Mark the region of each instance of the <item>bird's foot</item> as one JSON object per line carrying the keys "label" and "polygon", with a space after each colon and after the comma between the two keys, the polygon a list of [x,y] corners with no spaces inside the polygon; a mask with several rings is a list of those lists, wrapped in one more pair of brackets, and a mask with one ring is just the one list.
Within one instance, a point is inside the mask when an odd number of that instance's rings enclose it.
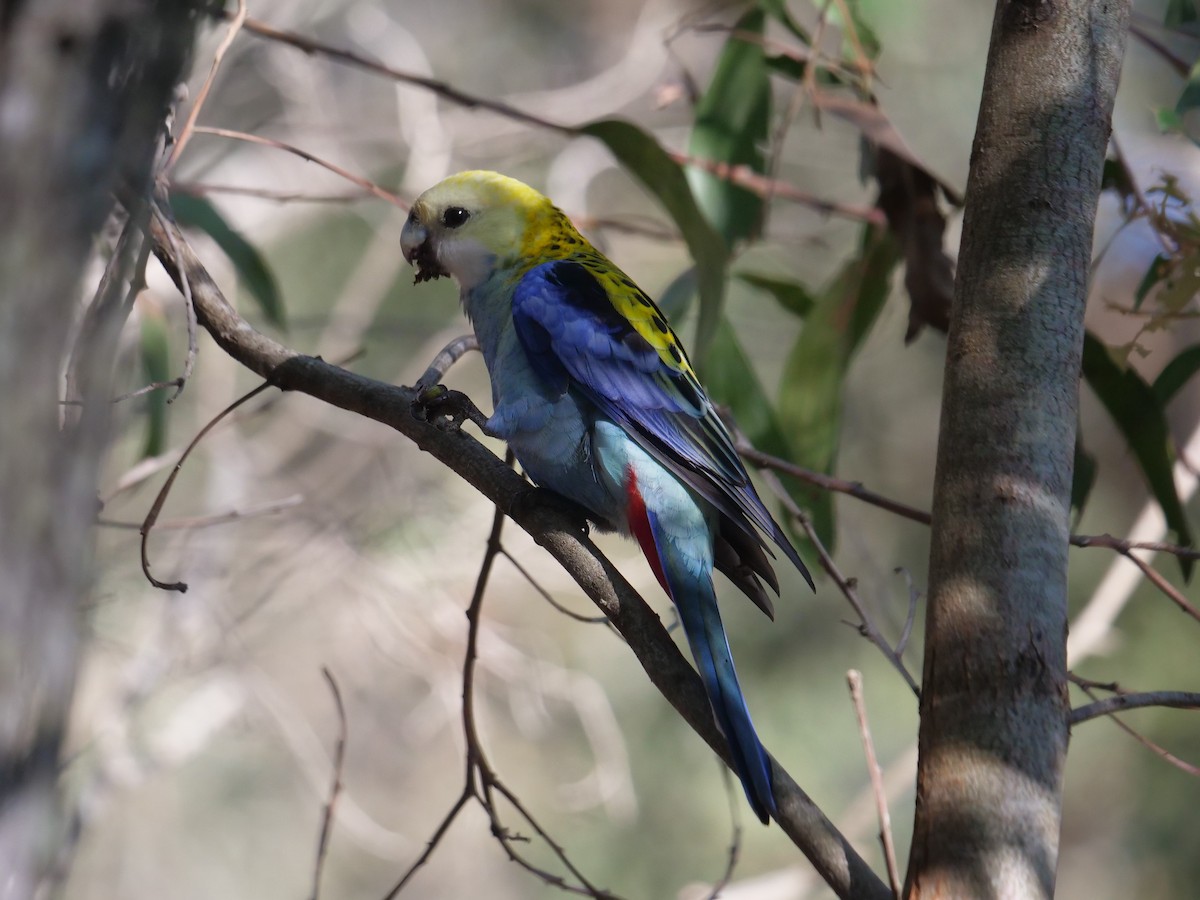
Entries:
{"label": "bird's foot", "polygon": [[460,391],[449,389],[442,385],[424,386],[419,383],[417,387],[417,394],[412,403],[412,413],[416,418],[428,422],[445,431],[460,430],[463,422],[470,420],[487,433],[487,416],[483,414],[468,396]]}

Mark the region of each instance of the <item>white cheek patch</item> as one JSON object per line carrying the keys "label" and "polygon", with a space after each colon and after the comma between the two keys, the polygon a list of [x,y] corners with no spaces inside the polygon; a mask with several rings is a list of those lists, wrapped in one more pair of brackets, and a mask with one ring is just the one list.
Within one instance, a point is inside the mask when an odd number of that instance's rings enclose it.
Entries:
{"label": "white cheek patch", "polygon": [[469,290],[481,283],[490,275],[494,265],[495,255],[475,239],[460,239],[443,241],[438,250],[438,263],[459,282],[461,288]]}

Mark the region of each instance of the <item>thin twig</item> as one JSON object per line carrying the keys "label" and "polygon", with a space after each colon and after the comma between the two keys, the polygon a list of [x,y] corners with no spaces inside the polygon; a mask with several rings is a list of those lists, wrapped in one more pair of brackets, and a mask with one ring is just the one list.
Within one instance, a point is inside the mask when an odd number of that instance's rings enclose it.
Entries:
{"label": "thin twig", "polygon": [[[313,40],[297,33],[280,30],[250,17],[245,23],[244,29],[261,37],[291,46],[309,54],[316,54],[381,75],[393,80],[423,88],[448,101],[467,108],[486,110],[512,120],[570,137],[576,137],[583,133],[580,128],[549,120],[507,104],[467,93],[441,81],[401,70],[365,58],[355,53]],[[714,175],[762,196],[773,196],[810,206],[820,211],[883,225],[883,215],[879,210],[831,201],[816,197],[787,183],[766,179],[747,166],[731,166],[719,161],[698,159],[676,152],[666,151],[676,162],[697,166]]]}
{"label": "thin twig", "polygon": [[1136,37],[1160,55],[1174,70],[1176,74],[1185,79],[1189,76],[1191,66],[1187,61],[1178,56],[1163,43],[1151,35],[1135,21],[1130,26],[1130,33]]}
{"label": "thin twig", "polygon": [[[470,625],[466,658],[464,662],[463,695],[463,725],[468,747],[467,759],[468,783],[474,783],[473,767],[483,790],[483,797],[476,793],[491,821],[493,833],[500,839],[501,846],[510,859],[548,883],[566,891],[601,898],[612,898],[608,892],[595,888],[570,860],[565,851],[533,817],[516,796],[499,779],[487,761],[477,733],[474,710],[474,679],[477,656],[477,643],[483,598],[487,582],[496,557],[502,552],[501,533],[505,518],[504,513],[497,507],[485,556],[467,614]],[[550,848],[559,860],[580,883],[581,888],[569,884],[559,877],[530,863],[512,847],[513,837],[501,821],[491,796],[492,788],[504,796]],[[514,460],[511,448],[506,453],[506,463],[511,466]]]}
{"label": "thin twig", "polygon": [[[813,115],[816,128],[821,129],[821,109],[819,104],[815,102],[817,96],[816,71],[814,66],[810,65],[805,68],[804,76],[797,88],[803,91],[804,95],[813,99]],[[816,27],[811,38],[811,45],[817,53],[824,40],[824,35],[828,22],[828,14],[831,0],[826,0],[820,6]]]}
{"label": "thin twig", "polygon": [[847,494],[869,504],[925,525],[929,525],[931,521],[930,513],[889,498],[867,489],[859,482],[848,481],[796,465],[788,461],[757,450],[746,441],[738,438],[737,449],[743,458],[760,468],[773,470],[829,491]]}
{"label": "thin twig", "polygon": [[855,65],[862,72],[867,84],[865,89],[869,91],[869,81],[875,70],[874,63],[867,55],[858,35],[851,13],[845,0],[835,0],[839,9],[843,31],[848,35],[855,52]]}
{"label": "thin twig", "polygon": [[1105,715],[1131,709],[1150,707],[1160,707],[1184,709],[1200,709],[1200,693],[1180,691],[1158,691],[1152,692],[1117,693],[1117,695],[1090,703],[1072,710],[1069,719],[1070,724],[1075,725]]}
{"label": "thin twig", "polygon": [[[183,371],[177,380],[176,392],[166,401],[172,404],[181,394],[194,369],[195,362],[198,352],[198,324],[190,284],[185,281],[181,287],[181,293],[184,301],[186,318],[187,349]],[[170,229],[165,227],[169,218],[162,208],[169,202],[164,190],[152,203],[152,214],[160,223],[170,245],[172,255],[178,262],[179,256],[178,243]]]}
{"label": "thin twig", "polygon": [[838,586],[859,618],[857,629],[861,635],[877,646],[892,665],[897,669],[916,696],[920,698],[920,688],[898,654],[877,629],[857,594],[852,582],[844,577],[821,541],[808,514],[798,507],[774,473],[768,470],[764,474],[764,478],[808,537],[818,555],[821,565]]}
{"label": "thin twig", "polygon": [[[126,218],[110,258],[107,263],[92,301],[88,304],[66,367],[66,397],[58,402],[63,406],[80,408],[78,414],[73,410],[66,422],[78,421],[75,417],[85,414],[84,407],[99,400],[88,390],[92,381],[90,374],[98,362],[90,358],[89,349],[96,344],[103,345],[106,340],[84,341],[82,335],[102,335],[106,330],[116,334],[127,320],[138,295],[146,287],[145,273],[153,243],[149,238],[146,226],[150,207],[139,197],[136,205]],[[107,359],[103,364],[112,365]]]}
{"label": "thin twig", "polygon": [[1109,534],[1092,535],[1072,534],[1070,540],[1072,545],[1083,548],[1096,547],[1109,549],[1123,555],[1128,555],[1130,551],[1137,550],[1168,553],[1182,559],[1200,559],[1200,549],[1158,541],[1133,541],[1123,538],[1118,538]]}
{"label": "thin twig", "polygon": [[[273,501],[244,509],[236,509],[204,516],[181,517],[173,519],[157,521],[154,526],[158,530],[192,530],[272,515],[295,507],[304,502],[304,495],[295,494],[281,500]],[[140,530],[143,523],[98,518],[96,522],[98,526],[129,530]]]}
{"label": "thin twig", "polygon": [[237,9],[230,17],[230,25],[214,53],[209,73],[199,92],[165,166],[165,170],[169,171],[181,155],[195,128],[195,123],[213,85],[217,72],[226,53],[247,19],[247,8],[245,0],[237,0]]}
{"label": "thin twig", "polygon": [[736,28],[722,23],[703,23],[692,26],[691,30],[697,33],[715,32],[728,34],[732,38],[762,47],[767,52],[775,53],[805,65],[816,63],[818,67],[848,81],[857,79],[864,70],[854,71],[860,66],[855,60],[847,61],[852,68],[847,68],[841,60],[826,56],[820,52],[818,40],[814,37],[811,47],[789,43],[754,32]]}
{"label": "thin twig", "polygon": [[[137,398],[158,390],[170,388],[180,388],[183,382],[182,376],[166,381],[156,382],[152,382],[137,389],[113,398],[113,403],[118,403]],[[66,403],[76,403],[79,401],[63,401]]]}
{"label": "thin twig", "polygon": [[315,864],[314,868],[311,900],[319,900],[320,884],[332,829],[337,800],[342,790],[342,775],[347,737],[347,720],[343,702],[337,683],[328,668],[322,667],[322,674],[328,684],[334,699],[338,720],[338,734],[335,748],[332,781],[327,802],[324,808]]}
{"label": "thin twig", "polygon": [[900,900],[902,890],[891,827],[890,817],[881,769],[879,765],[869,727],[863,694],[863,679],[860,671],[852,669],[847,672],[847,680],[865,753],[868,771],[876,804],[880,833],[890,885],[896,900]]}
{"label": "thin twig", "polygon": [[[536,866],[514,851],[510,842],[523,840],[518,836],[514,836],[501,826],[499,834],[502,846],[510,859],[551,885],[561,890],[601,900],[621,900],[617,896],[606,890],[594,887],[570,860],[565,851],[533,817],[512,791],[489,771],[488,784],[507,799],[576,879],[580,882],[580,886],[572,885],[560,877]],[[493,818],[493,825],[500,825],[498,818]],[[489,813],[493,809],[489,804]]]}
{"label": "thin twig", "polygon": [[1083,677],[1078,675],[1072,671],[1068,670],[1067,675],[1069,681],[1083,689],[1094,689],[1120,693],[1126,693],[1117,682],[1103,682]]}
{"label": "thin twig", "polygon": [[729,769],[722,766],[732,831],[730,843],[726,857],[726,866],[720,878],[713,885],[705,900],[716,900],[728,884],[732,881],[740,854],[742,839],[742,829],[739,817],[740,792],[733,787],[733,780]]}
{"label": "thin twig", "polygon": [[875,225],[882,226],[886,224],[885,216],[880,209],[826,200],[803,190],[789,183],[770,178],[757,172],[750,166],[703,158],[667,149],[667,155],[680,164],[697,168],[766,199],[779,198],[804,205],[826,214],[833,214]]}
{"label": "thin twig", "polygon": [[592,617],[586,616],[569,609],[559,603],[507,549],[502,547],[500,552],[519,572],[543,599],[547,601],[554,609],[566,616],[584,624],[609,624],[609,620],[604,615]]}
{"label": "thin twig", "polygon": [[[1120,728],[1145,747],[1173,766],[1195,777],[1200,777],[1200,768],[1176,756],[1138,732],[1123,721],[1113,712],[1107,712],[1108,717]],[[1094,699],[1094,695],[1088,687],[1082,687],[1085,693]]]}
{"label": "thin twig", "polygon": [[898,567],[893,571],[904,576],[909,593],[909,604],[903,629],[895,648],[897,655],[902,657],[913,629],[920,593],[915,586],[910,572],[905,567]]}
{"label": "thin twig", "polygon": [[461,793],[430,839],[426,848],[383,899],[394,900],[431,856],[457,815],[471,799],[480,799],[476,778],[480,763],[484,761],[482,748],[476,732],[474,720],[474,678],[477,655],[477,640],[481,609],[487,583],[495,558],[501,551],[501,535],[505,519],[504,513],[496,506],[485,553],[466,614],[468,621],[468,629],[463,667],[461,720],[466,744],[464,785]]}
{"label": "thin twig", "polygon": [[1121,549],[1117,551],[1134,563],[1142,572],[1144,576],[1185,613],[1200,622],[1200,611],[1190,604],[1180,591],[1172,585],[1148,563],[1130,551]]}
{"label": "thin twig", "polygon": [[615,231],[627,234],[642,236],[665,242],[678,242],[682,240],[680,232],[675,228],[647,216],[608,217],[583,214],[569,214],[572,221],[581,231]]}
{"label": "thin twig", "polygon": [[[520,800],[499,778],[488,762],[476,728],[474,683],[478,653],[477,648],[482,606],[487,584],[496,558],[506,554],[501,543],[501,535],[506,515],[497,507],[483,560],[467,612],[469,626],[463,668],[462,723],[466,745],[466,755],[463,791],[440,824],[423,852],[383,900],[393,900],[428,860],[458,813],[474,798],[488,816],[492,832],[509,859],[550,885],[571,893],[607,900],[617,900],[610,893],[594,887],[571,861],[563,847],[542,827]],[[516,851],[513,844],[529,840],[513,833],[504,824],[495,805],[495,794],[502,796],[535,831],[580,885],[569,884],[565,879],[534,864]],[[507,463],[512,464],[511,449],[507,455]]]}
{"label": "thin twig", "polygon": [[266,146],[285,151],[320,166],[360,187],[374,195],[402,209],[408,209],[408,203],[399,195],[385,189],[365,178],[358,176],[335,164],[285,142],[231,129],[198,126],[193,129],[196,134],[206,134]]}
{"label": "thin twig", "polygon": [[203,182],[184,182],[174,181],[171,186],[173,193],[195,196],[204,196],[210,194],[224,194],[248,197],[283,203],[301,202],[318,203],[351,203],[371,198],[372,194],[365,190],[353,193],[333,194],[316,194],[228,184],[215,184]]}
{"label": "thin twig", "polygon": [[[783,459],[759,451],[738,435],[736,445],[740,456],[761,469],[773,470],[829,491],[846,494],[859,500],[920,524],[929,525],[931,521],[930,513],[887,497],[865,488],[861,482],[850,481],[802,467]],[[1168,553],[1183,559],[1200,559],[1200,549],[1156,541],[1131,541],[1106,534],[1093,535],[1083,534],[1071,534],[1069,540],[1071,545],[1082,548],[1106,548],[1123,554],[1131,550],[1143,550]]]}
{"label": "thin twig", "polygon": [[1133,170],[1121,148],[1116,132],[1114,130],[1109,139],[1117,162],[1121,168],[1125,179],[1133,193],[1141,215],[1147,219],[1156,238],[1159,242],[1167,257],[1174,256],[1178,249],[1172,245],[1161,225],[1159,212],[1149,201],[1139,185],[1136,174]]}
{"label": "thin twig", "polygon": [[574,136],[575,129],[526,112],[503,102],[490,100],[466,93],[442,81],[404,71],[364,57],[356,53],[314,40],[300,34],[275,28],[256,19],[250,18],[245,21],[245,30],[260,37],[291,46],[309,55],[317,54],[338,62],[378,74],[395,81],[420,87],[460,106],[491,111],[509,119],[537,127]]}
{"label": "thin twig", "polygon": [[156,523],[175,480],[188,457],[199,443],[222,419],[242,405],[272,386],[269,382],[265,382],[241,397],[228,406],[207,423],[188,444],[171,471],[151,506],[140,528],[141,538],[141,565],[144,574],[153,586],[162,590],[186,592],[187,584],[183,582],[164,583],[151,576],[148,555],[148,538]]}

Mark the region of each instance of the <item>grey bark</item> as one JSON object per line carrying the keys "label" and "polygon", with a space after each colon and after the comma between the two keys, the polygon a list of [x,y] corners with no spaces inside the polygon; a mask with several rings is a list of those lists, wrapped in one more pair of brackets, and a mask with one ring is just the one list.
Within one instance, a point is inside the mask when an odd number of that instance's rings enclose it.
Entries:
{"label": "grey bark", "polygon": [[[144,195],[155,153],[155,141],[192,40],[197,4],[180,0],[0,0],[0,421],[4,426],[0,451],[0,899],[31,897],[56,859],[64,836],[55,787],[81,644],[81,610],[91,579],[92,527],[98,474],[107,441],[114,324],[127,305],[124,285],[110,284],[112,315],[94,334],[82,334],[78,366],[85,392],[83,409],[64,417],[59,403],[72,322],[78,312],[81,276],[97,234],[113,207],[112,192],[120,183]],[[120,255],[124,263],[133,258],[134,238]]]}
{"label": "grey bark", "polygon": [[966,213],[949,337],[935,488],[915,826],[907,887],[910,897],[1052,897],[1055,883],[1068,722],[1065,651],[1069,506],[1084,314],[1095,211],[1129,14],[1128,0],[1001,0],[997,6],[966,196]]}

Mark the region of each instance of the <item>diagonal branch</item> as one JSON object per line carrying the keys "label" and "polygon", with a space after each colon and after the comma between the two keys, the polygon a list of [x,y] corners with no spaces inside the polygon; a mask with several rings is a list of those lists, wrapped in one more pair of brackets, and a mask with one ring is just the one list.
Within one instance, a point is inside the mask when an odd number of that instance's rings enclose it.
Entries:
{"label": "diagonal branch", "polygon": [[[717,728],[699,679],[648,605],[569,517],[549,505],[528,502],[529,484],[473,438],[459,430],[445,431],[412,416],[413,390],[385,384],[300,353],[254,330],[231,306],[179,231],[155,218],[150,225],[156,255],[178,285],[187,278],[200,322],[219,346],[233,358],[283,390],[295,390],[392,427],[431,454],[487,497],[562,564],[628,642],[653,684],[688,723],[728,765],[730,760],[727,744]],[[779,824],[840,898],[890,898],[889,889],[781,765],[771,763]],[[182,263],[176,266],[165,227],[170,229]]]}

